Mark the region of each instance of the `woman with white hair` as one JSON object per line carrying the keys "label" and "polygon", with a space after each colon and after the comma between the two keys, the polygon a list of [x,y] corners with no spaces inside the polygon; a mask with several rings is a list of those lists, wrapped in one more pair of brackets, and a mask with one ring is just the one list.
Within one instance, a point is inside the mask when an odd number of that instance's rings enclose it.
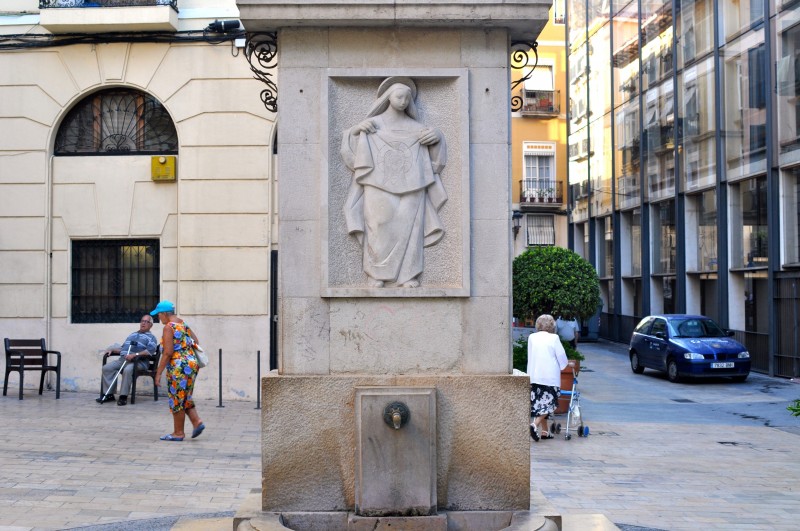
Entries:
{"label": "woman with white hair", "polygon": [[419,122],[414,101],[417,93],[416,85],[410,78],[395,76],[382,81],[377,93],[378,99],[372,104],[366,119],[343,133],[341,155],[353,175],[344,206],[344,214],[348,232],[362,246],[364,271],[368,277],[368,286],[375,288],[384,287],[387,282],[402,287],[412,288],[420,286],[419,277],[423,270],[423,248],[436,244],[445,234],[438,212],[448,198],[439,176],[447,161],[446,147],[442,133]]}
{"label": "woman with white hair", "polygon": [[569,363],[559,336],[556,332],[556,325],[555,320],[551,315],[543,314],[537,318],[535,325],[537,331],[529,336],[527,345],[528,353],[527,370],[531,383],[531,415],[535,418],[530,427],[531,437],[536,440],[553,438],[553,435],[545,430],[547,417],[555,411],[560,390],[560,373]]}

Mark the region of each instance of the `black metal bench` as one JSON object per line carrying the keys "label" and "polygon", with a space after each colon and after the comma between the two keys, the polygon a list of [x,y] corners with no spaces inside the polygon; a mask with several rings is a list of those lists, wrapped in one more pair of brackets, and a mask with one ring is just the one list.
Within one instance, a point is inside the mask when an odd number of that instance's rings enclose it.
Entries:
{"label": "black metal bench", "polygon": [[[158,386],[156,385],[156,373],[161,355],[161,347],[158,345],[155,355],[149,357],[147,361],[147,368],[141,370],[136,363],[134,366],[132,378],[131,399],[131,404],[135,404],[136,394],[136,385],[137,379],[141,376],[147,376],[152,378],[154,391],[154,401],[158,401]],[[109,351],[104,354],[102,364],[106,365],[110,356],[117,356],[122,354],[114,353]],[[104,391],[102,387],[102,378],[100,394],[103,395]]]}
{"label": "black metal bench", "polygon": [[[46,349],[45,339],[16,339],[4,338],[6,360],[3,396],[7,395],[8,383],[10,372],[19,372],[19,400],[23,399],[24,371],[41,371],[39,394],[43,393],[45,376],[48,371],[56,372],[56,399],[60,399],[61,352]],[[55,365],[50,363],[50,355],[55,355]]]}

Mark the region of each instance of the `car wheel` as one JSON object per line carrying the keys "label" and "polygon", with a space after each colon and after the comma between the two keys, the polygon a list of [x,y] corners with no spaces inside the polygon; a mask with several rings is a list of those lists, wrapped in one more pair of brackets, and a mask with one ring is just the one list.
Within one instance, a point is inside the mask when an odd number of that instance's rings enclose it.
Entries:
{"label": "car wheel", "polygon": [[636,374],[643,374],[644,368],[639,362],[638,353],[634,351],[630,353],[630,358],[631,370]]}
{"label": "car wheel", "polygon": [[676,383],[680,381],[680,377],[676,361],[670,357],[667,362],[667,375],[669,382]]}
{"label": "car wheel", "polygon": [[746,375],[741,375],[732,377],[732,380],[737,383],[740,383],[745,382],[749,375],[750,374],[744,374]]}

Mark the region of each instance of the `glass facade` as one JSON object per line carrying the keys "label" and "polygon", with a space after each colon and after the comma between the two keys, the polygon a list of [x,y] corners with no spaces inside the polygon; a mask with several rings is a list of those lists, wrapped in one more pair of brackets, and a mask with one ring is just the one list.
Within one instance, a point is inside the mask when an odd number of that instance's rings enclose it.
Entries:
{"label": "glass facade", "polygon": [[627,342],[638,318],[656,312],[699,313],[711,316],[752,349],[754,370],[798,377],[800,340],[788,340],[779,308],[800,304],[800,194],[800,0],[572,0],[567,3],[569,121],[569,214],[571,246],[597,267],[603,300],[601,336]]}

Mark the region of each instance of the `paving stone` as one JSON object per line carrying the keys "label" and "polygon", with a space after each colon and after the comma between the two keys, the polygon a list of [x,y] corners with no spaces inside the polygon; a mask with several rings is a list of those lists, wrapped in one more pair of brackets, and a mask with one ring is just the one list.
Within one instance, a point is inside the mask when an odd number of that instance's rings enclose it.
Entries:
{"label": "paving stone", "polygon": [[[604,514],[623,531],[684,530],[795,530],[800,507],[800,463],[796,453],[800,440],[800,419],[790,416],[784,407],[800,395],[800,386],[754,373],[744,385],[725,382],[672,384],[652,370],[636,376],[630,370],[624,345],[600,342],[579,344],[589,369],[580,379],[583,415],[590,428],[590,437],[558,438],[531,444],[531,507],[536,514],[574,516]],[[199,439],[172,444],[157,439],[172,428],[165,401],[144,400],[126,408],[107,408],[94,403],[95,394],[64,391],[57,402],[52,391],[15,400],[13,387],[7,396],[0,401],[0,531],[49,531],[82,527],[81,531],[128,530],[167,531],[180,517],[191,519],[231,518],[252,490],[261,486],[260,412],[253,402],[227,402],[219,409],[214,401],[201,401],[197,407],[208,428]],[[690,397],[691,404],[674,401]]]}

